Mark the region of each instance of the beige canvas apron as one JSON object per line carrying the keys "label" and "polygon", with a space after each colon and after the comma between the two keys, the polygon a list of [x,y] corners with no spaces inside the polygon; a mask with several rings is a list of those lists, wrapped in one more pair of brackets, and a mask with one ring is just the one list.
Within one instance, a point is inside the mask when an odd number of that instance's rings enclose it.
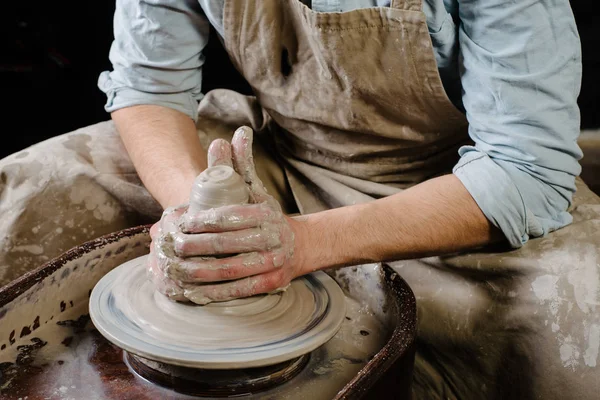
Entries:
{"label": "beige canvas apron", "polygon": [[394,193],[403,188],[450,170],[457,160],[457,148],[468,140],[466,119],[447,98],[440,79],[424,14],[421,10],[421,0],[391,1],[391,7],[363,9],[344,13],[315,13],[298,0],[236,1],[227,1],[224,13],[225,46],[233,62],[252,87],[260,104],[279,126],[274,135],[279,155],[285,160],[285,168],[296,200],[303,214],[364,201]]}
{"label": "beige canvas apron", "polygon": [[[364,9],[345,13],[315,13],[296,0],[228,1],[224,17],[225,45],[235,65],[255,89],[256,98],[221,89],[208,93],[199,105],[198,133],[205,147],[215,137],[230,138],[234,129],[243,123],[256,129],[255,159],[262,180],[289,213],[297,206],[305,213],[369,200],[394,193],[430,177],[447,172],[457,159],[457,147],[466,140],[466,120],[448,101],[439,78],[420,0],[393,2],[391,8]],[[491,251],[394,263],[394,268],[408,281],[419,301],[419,340],[414,387],[416,399],[595,399],[600,391],[600,373],[597,366],[600,346],[600,200],[579,180],[573,208],[574,224],[544,238],[533,240],[518,251]],[[141,184],[112,123],[106,122],[53,138],[0,161],[0,285],[12,279],[81,242],[126,227],[158,219],[161,210]],[[372,284],[377,291],[377,276],[370,267],[346,269],[351,285]]]}
{"label": "beige canvas apron", "polygon": [[[228,0],[224,12],[225,45],[231,59],[252,87],[260,104],[276,124],[270,129],[298,205],[303,213],[362,202],[390,194],[428,178],[447,172],[457,160],[457,147],[466,141],[467,119],[448,101],[439,76],[421,0],[392,1],[391,8],[362,9],[344,13],[316,13],[297,0],[272,0],[254,1]],[[595,310],[600,304],[600,202],[580,184],[573,225],[542,240],[536,240],[522,250],[496,254],[483,253],[396,263],[395,267],[410,284],[418,298],[420,329],[414,391],[416,398],[509,399],[597,398],[600,388],[600,370],[597,366],[600,341],[600,313]]]}

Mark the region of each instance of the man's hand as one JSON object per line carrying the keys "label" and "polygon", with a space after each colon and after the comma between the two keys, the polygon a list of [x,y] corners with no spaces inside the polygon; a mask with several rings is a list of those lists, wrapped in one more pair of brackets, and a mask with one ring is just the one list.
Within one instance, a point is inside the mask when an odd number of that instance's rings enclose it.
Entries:
{"label": "man's hand", "polygon": [[172,263],[184,261],[173,257],[173,252],[170,248],[172,233],[177,232],[179,219],[187,207],[187,205],[183,205],[178,207],[165,209],[161,220],[154,224],[150,229],[151,243],[147,269],[148,275],[154,284],[157,290],[174,300],[181,301],[188,301],[184,296],[184,286],[171,279],[164,272],[167,266]]}
{"label": "man's hand", "polygon": [[214,301],[221,301],[275,291],[288,285],[292,279],[302,274],[299,259],[294,253],[297,222],[283,214],[281,207],[274,198],[267,193],[255,170],[252,154],[252,130],[246,126],[236,130],[231,145],[223,140],[213,141],[208,152],[208,166],[225,165],[233,167],[243,178],[248,186],[251,204],[228,206],[191,213],[183,206],[166,210],[161,220],[153,229],[153,241],[149,267],[153,281],[161,292],[176,300],[189,300],[199,304],[204,304]]}

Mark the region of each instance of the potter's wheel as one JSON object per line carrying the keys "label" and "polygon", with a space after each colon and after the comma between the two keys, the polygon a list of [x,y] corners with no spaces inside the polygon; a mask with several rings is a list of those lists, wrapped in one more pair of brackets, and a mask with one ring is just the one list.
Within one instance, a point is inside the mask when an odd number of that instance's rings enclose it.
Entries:
{"label": "potter's wheel", "polygon": [[243,369],[269,366],[289,362],[309,353],[332,338],[340,327],[345,315],[345,301],[343,293],[335,281],[324,272],[316,272],[294,280],[285,292],[199,306],[174,302],[156,291],[146,274],[146,255],[119,266],[104,276],[93,289],[90,299],[90,315],[95,326],[107,339],[132,354],[156,362],[172,365],[202,369]]}

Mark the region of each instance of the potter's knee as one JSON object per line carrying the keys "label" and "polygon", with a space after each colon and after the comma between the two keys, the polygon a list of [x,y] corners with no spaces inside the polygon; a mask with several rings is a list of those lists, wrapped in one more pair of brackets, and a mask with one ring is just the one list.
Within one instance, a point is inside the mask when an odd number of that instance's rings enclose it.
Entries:
{"label": "potter's knee", "polygon": [[[18,152],[11,154],[0,161],[0,199],[4,205],[13,201],[22,201],[47,191],[47,188],[61,186],[72,187],[81,176],[95,176],[94,157],[92,153],[99,147],[100,142],[104,147],[118,139],[113,123],[109,121],[87,127],[40,142]],[[110,150],[103,153],[119,154],[119,151]]]}

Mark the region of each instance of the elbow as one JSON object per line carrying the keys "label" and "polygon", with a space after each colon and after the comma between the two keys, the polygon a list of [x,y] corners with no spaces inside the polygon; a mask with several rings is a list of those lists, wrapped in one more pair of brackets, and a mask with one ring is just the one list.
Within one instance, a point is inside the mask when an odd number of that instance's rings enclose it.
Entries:
{"label": "elbow", "polygon": [[531,238],[542,237],[571,223],[572,219],[569,210],[575,190],[575,175],[566,172],[548,171],[553,173],[546,176],[538,171],[532,172],[513,162],[495,159],[472,147],[461,150],[462,158],[453,171],[475,200],[482,211],[494,226],[501,230],[512,248],[520,248]]}

